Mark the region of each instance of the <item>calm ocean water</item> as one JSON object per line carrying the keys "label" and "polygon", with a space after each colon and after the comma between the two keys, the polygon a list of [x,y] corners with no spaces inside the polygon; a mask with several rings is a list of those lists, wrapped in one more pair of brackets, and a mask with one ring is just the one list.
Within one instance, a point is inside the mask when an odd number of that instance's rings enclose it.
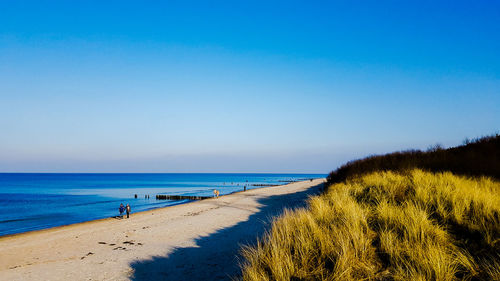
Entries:
{"label": "calm ocean water", "polygon": [[[133,212],[141,211],[188,202],[188,200],[176,201],[155,199],[155,194],[211,196],[214,188],[219,189],[222,195],[242,190],[244,185],[251,189],[263,184],[285,184],[292,181],[326,177],[322,174],[44,174],[0,173],[0,235],[11,234],[110,217],[118,215],[119,203],[130,204]],[[150,195],[150,199],[145,199],[145,195]],[[138,198],[133,198],[136,193]]]}

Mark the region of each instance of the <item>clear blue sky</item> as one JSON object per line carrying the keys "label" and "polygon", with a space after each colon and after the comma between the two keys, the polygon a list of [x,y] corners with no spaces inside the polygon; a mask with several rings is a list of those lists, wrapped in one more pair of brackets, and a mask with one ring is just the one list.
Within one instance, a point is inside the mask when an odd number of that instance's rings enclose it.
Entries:
{"label": "clear blue sky", "polygon": [[322,1],[171,1],[120,1],[0,1],[0,172],[328,172],[348,160],[371,154],[410,148],[424,149],[435,143],[451,146],[460,144],[465,137],[474,137],[498,132],[500,125],[500,1]]}

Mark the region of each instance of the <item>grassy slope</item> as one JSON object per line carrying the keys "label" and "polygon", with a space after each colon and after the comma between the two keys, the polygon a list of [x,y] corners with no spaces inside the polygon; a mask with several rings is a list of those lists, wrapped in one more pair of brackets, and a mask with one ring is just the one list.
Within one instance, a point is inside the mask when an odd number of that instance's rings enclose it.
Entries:
{"label": "grassy slope", "polygon": [[[463,146],[447,149],[435,149],[429,152],[411,151],[371,157],[348,163],[329,175],[329,189],[323,195],[311,198],[308,209],[287,211],[273,222],[272,228],[255,246],[245,247],[243,253],[246,259],[242,266],[244,280],[452,280],[461,279],[484,280],[500,280],[500,167],[500,135],[476,140]],[[448,170],[458,174],[478,176],[485,175],[495,178],[469,178],[451,174]]]}
{"label": "grassy slope", "polygon": [[487,178],[469,179],[446,173],[435,174],[418,170],[414,170],[403,174],[388,172],[377,172],[354,178],[346,182],[333,185],[326,194],[311,198],[309,208],[286,212],[273,223],[271,231],[255,246],[243,249],[246,261],[243,265],[243,280],[446,280],[465,279],[500,280],[500,183]]}

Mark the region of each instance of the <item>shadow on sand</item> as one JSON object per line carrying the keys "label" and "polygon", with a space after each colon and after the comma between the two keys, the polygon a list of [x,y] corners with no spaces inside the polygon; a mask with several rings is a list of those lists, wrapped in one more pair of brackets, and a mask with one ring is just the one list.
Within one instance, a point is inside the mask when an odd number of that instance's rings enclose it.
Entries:
{"label": "shadow on sand", "polygon": [[282,213],[285,207],[290,209],[305,206],[308,196],[316,194],[321,191],[323,183],[302,192],[280,195],[259,199],[258,203],[262,204],[260,211],[250,216],[248,220],[227,228],[222,229],[207,236],[201,237],[195,240],[197,247],[184,247],[176,248],[166,256],[156,256],[151,259],[132,262],[130,266],[134,272],[130,279],[135,281],[152,280],[228,280],[240,274],[239,264],[240,258],[239,253],[241,245],[255,244],[257,237],[261,236],[270,223],[271,217]]}

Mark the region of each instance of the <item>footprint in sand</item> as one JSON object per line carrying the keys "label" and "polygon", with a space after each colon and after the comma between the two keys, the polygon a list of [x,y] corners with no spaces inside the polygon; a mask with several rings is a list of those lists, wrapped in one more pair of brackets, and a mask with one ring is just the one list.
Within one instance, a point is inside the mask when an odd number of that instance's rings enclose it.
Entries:
{"label": "footprint in sand", "polygon": [[87,256],[95,254],[92,252],[88,252],[85,256],[81,257],[82,260],[87,257]]}

